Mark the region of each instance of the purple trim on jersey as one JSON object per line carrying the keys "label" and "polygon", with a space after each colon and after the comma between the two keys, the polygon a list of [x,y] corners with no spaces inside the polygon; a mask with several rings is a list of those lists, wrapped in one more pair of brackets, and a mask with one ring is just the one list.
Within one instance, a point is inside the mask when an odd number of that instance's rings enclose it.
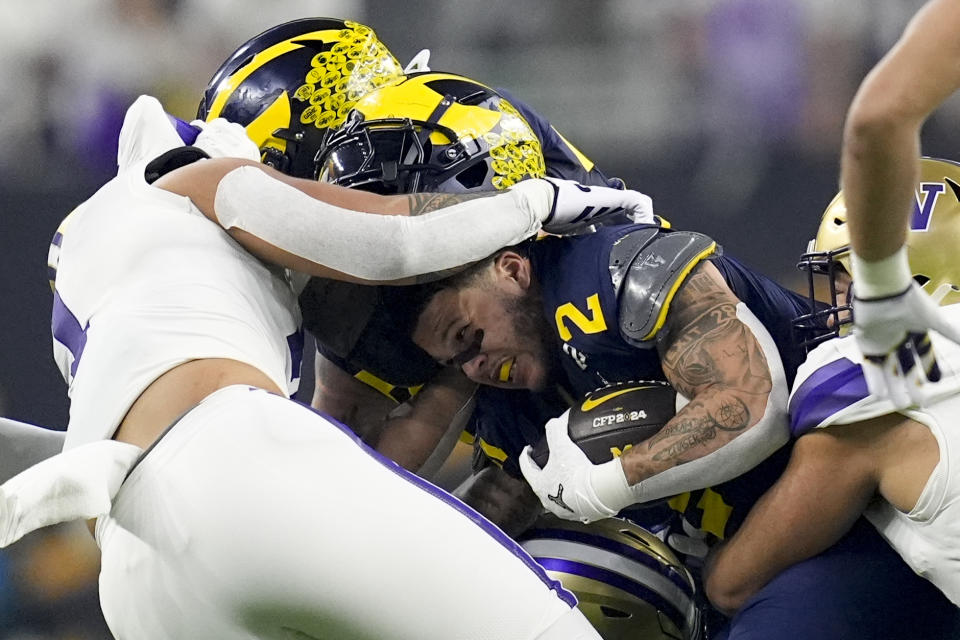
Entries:
{"label": "purple trim on jersey", "polygon": [[535,573],[539,579],[563,601],[572,608],[576,606],[577,600],[575,596],[564,588],[560,582],[552,579],[541,565],[536,562],[521,546],[478,512],[449,493],[407,470],[388,458],[377,452],[364,443],[350,428],[328,415],[296,400],[291,400],[319,415],[350,437],[368,454],[392,472],[450,506],[472,521],[509,551]]}
{"label": "purple trim on jersey", "polygon": [[832,415],[861,400],[869,395],[861,365],[842,357],[821,367],[805,380],[794,392],[789,404],[790,424],[791,434],[796,438],[815,428]]}
{"label": "purple trim on jersey", "polygon": [[192,145],[196,140],[201,130],[185,121],[169,114],[166,115],[175,128],[177,133],[185,145]]}
{"label": "purple trim on jersey", "polygon": [[547,570],[580,576],[614,586],[635,596],[664,612],[681,629],[685,626],[686,620],[685,612],[678,609],[676,605],[668,600],[658,593],[632,580],[612,571],[579,562],[552,558],[538,558],[538,562]]}
{"label": "purple trim on jersey", "polygon": [[670,567],[666,567],[658,560],[646,553],[635,548],[603,536],[589,534],[581,532],[562,529],[538,528],[524,533],[524,540],[547,539],[559,539],[579,543],[606,550],[629,559],[645,566],[667,578],[690,597],[694,596],[692,587],[679,572]]}
{"label": "purple trim on jersey", "polygon": [[297,331],[287,336],[287,341],[291,356],[291,382],[300,378],[302,361],[304,346],[304,331],[300,327]]}
{"label": "purple trim on jersey", "polygon": [[50,243],[55,246],[60,247],[62,243],[63,238],[63,234],[58,231],[54,235]]}
{"label": "purple trim on jersey", "polygon": [[74,376],[86,343],[86,328],[81,328],[79,321],[65,305],[58,292],[54,291],[51,325],[53,336],[56,340],[66,346],[73,356],[73,361],[70,368],[70,375]]}

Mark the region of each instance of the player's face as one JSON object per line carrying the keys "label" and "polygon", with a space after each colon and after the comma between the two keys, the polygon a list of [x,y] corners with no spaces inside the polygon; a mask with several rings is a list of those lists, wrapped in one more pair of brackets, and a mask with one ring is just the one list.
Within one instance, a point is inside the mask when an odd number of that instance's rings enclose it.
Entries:
{"label": "player's face", "polygon": [[544,320],[539,299],[528,292],[495,283],[485,283],[458,289],[444,289],[432,299],[420,317],[414,332],[414,341],[440,362],[459,366],[470,379],[480,384],[508,388],[543,389],[552,375],[549,329]]}
{"label": "player's face", "polygon": [[[852,292],[852,279],[845,269],[839,268],[834,273],[833,280],[836,298],[836,304],[840,306],[848,305],[851,301],[850,296]],[[828,327],[833,328],[837,321],[843,322],[848,320],[850,316],[849,310],[840,312],[837,316],[832,315],[828,316],[827,321]]]}

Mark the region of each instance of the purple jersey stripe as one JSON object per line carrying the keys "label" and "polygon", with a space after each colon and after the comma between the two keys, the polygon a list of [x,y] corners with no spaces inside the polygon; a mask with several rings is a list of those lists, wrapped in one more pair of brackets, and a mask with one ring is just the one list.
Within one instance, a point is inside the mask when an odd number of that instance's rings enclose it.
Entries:
{"label": "purple jersey stripe", "polygon": [[690,597],[694,595],[689,584],[684,577],[673,568],[665,565],[649,554],[630,546],[600,535],[591,535],[581,532],[562,529],[549,529],[537,528],[524,533],[524,539],[561,539],[588,545],[609,551],[628,558],[651,569],[667,578]]}
{"label": "purple jersey stripe", "polygon": [[841,358],[820,368],[804,381],[794,392],[789,405],[791,435],[798,437],[814,428],[833,414],[861,400],[869,395],[861,365],[846,358]]}
{"label": "purple jersey stripe", "polygon": [[468,518],[496,540],[529,568],[547,587],[555,592],[560,599],[572,608],[576,606],[577,598],[563,587],[560,582],[551,579],[542,566],[535,561],[521,546],[479,513],[452,495],[420,477],[408,471],[393,461],[380,454],[368,446],[349,428],[328,415],[298,401],[292,400],[311,411],[318,414],[349,436],[363,449],[387,468],[399,476],[442,501]]}
{"label": "purple jersey stripe", "polygon": [[66,346],[73,356],[73,362],[70,369],[70,375],[74,376],[86,343],[86,328],[81,328],[79,321],[65,305],[58,292],[54,292],[51,324],[53,336],[56,340]]}
{"label": "purple jersey stripe", "polygon": [[192,145],[196,140],[200,131],[200,129],[174,116],[167,114],[168,118],[175,128],[177,133],[186,145]]}
{"label": "purple jersey stripe", "polygon": [[57,230],[54,235],[52,239],[51,244],[55,246],[60,247],[62,243],[63,238],[63,234]]}
{"label": "purple jersey stripe", "polygon": [[666,614],[680,630],[685,627],[686,619],[684,612],[679,609],[676,604],[671,602],[658,593],[644,586],[617,573],[608,570],[583,563],[553,558],[538,558],[539,562],[549,571],[576,575],[614,586],[633,595],[650,604]]}

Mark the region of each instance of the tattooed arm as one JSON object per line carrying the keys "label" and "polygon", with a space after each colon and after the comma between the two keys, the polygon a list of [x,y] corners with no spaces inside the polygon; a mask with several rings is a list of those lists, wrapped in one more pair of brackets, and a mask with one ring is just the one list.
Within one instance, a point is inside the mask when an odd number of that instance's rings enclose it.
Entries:
{"label": "tattooed arm", "polygon": [[414,277],[449,270],[483,258],[504,247],[534,235],[553,207],[553,188],[549,183],[500,193],[459,195],[427,194],[384,196],[286,176],[256,163],[227,157],[197,162],[173,171],[153,185],[188,198],[203,214],[221,226],[250,252],[266,261],[306,274],[355,282],[412,282]]}
{"label": "tattooed arm", "polygon": [[[658,339],[658,349],[666,376],[679,393],[690,400],[656,435],[623,455],[622,461],[627,480],[632,485],[645,481],[644,496],[669,495],[722,482],[746,471],[782,445],[787,440],[786,405],[786,385],[777,351],[768,333],[732,292],[717,269],[710,262],[704,262],[693,271],[676,295]],[[720,451],[739,438],[737,451]],[[755,436],[744,438],[744,434],[758,426],[762,427]],[[656,483],[647,479],[657,475]]]}

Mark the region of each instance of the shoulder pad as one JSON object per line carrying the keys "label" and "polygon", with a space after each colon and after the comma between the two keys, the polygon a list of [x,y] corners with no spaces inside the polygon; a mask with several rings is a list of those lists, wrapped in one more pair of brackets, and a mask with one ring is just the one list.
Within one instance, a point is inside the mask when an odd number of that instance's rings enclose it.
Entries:
{"label": "shoulder pad", "polygon": [[640,228],[620,238],[610,252],[610,274],[618,299],[620,333],[627,342],[635,346],[652,347],[652,340],[663,325],[672,298],[690,271],[703,259],[720,254],[721,248],[709,237],[699,233],[687,231],[671,231],[656,227]]}

